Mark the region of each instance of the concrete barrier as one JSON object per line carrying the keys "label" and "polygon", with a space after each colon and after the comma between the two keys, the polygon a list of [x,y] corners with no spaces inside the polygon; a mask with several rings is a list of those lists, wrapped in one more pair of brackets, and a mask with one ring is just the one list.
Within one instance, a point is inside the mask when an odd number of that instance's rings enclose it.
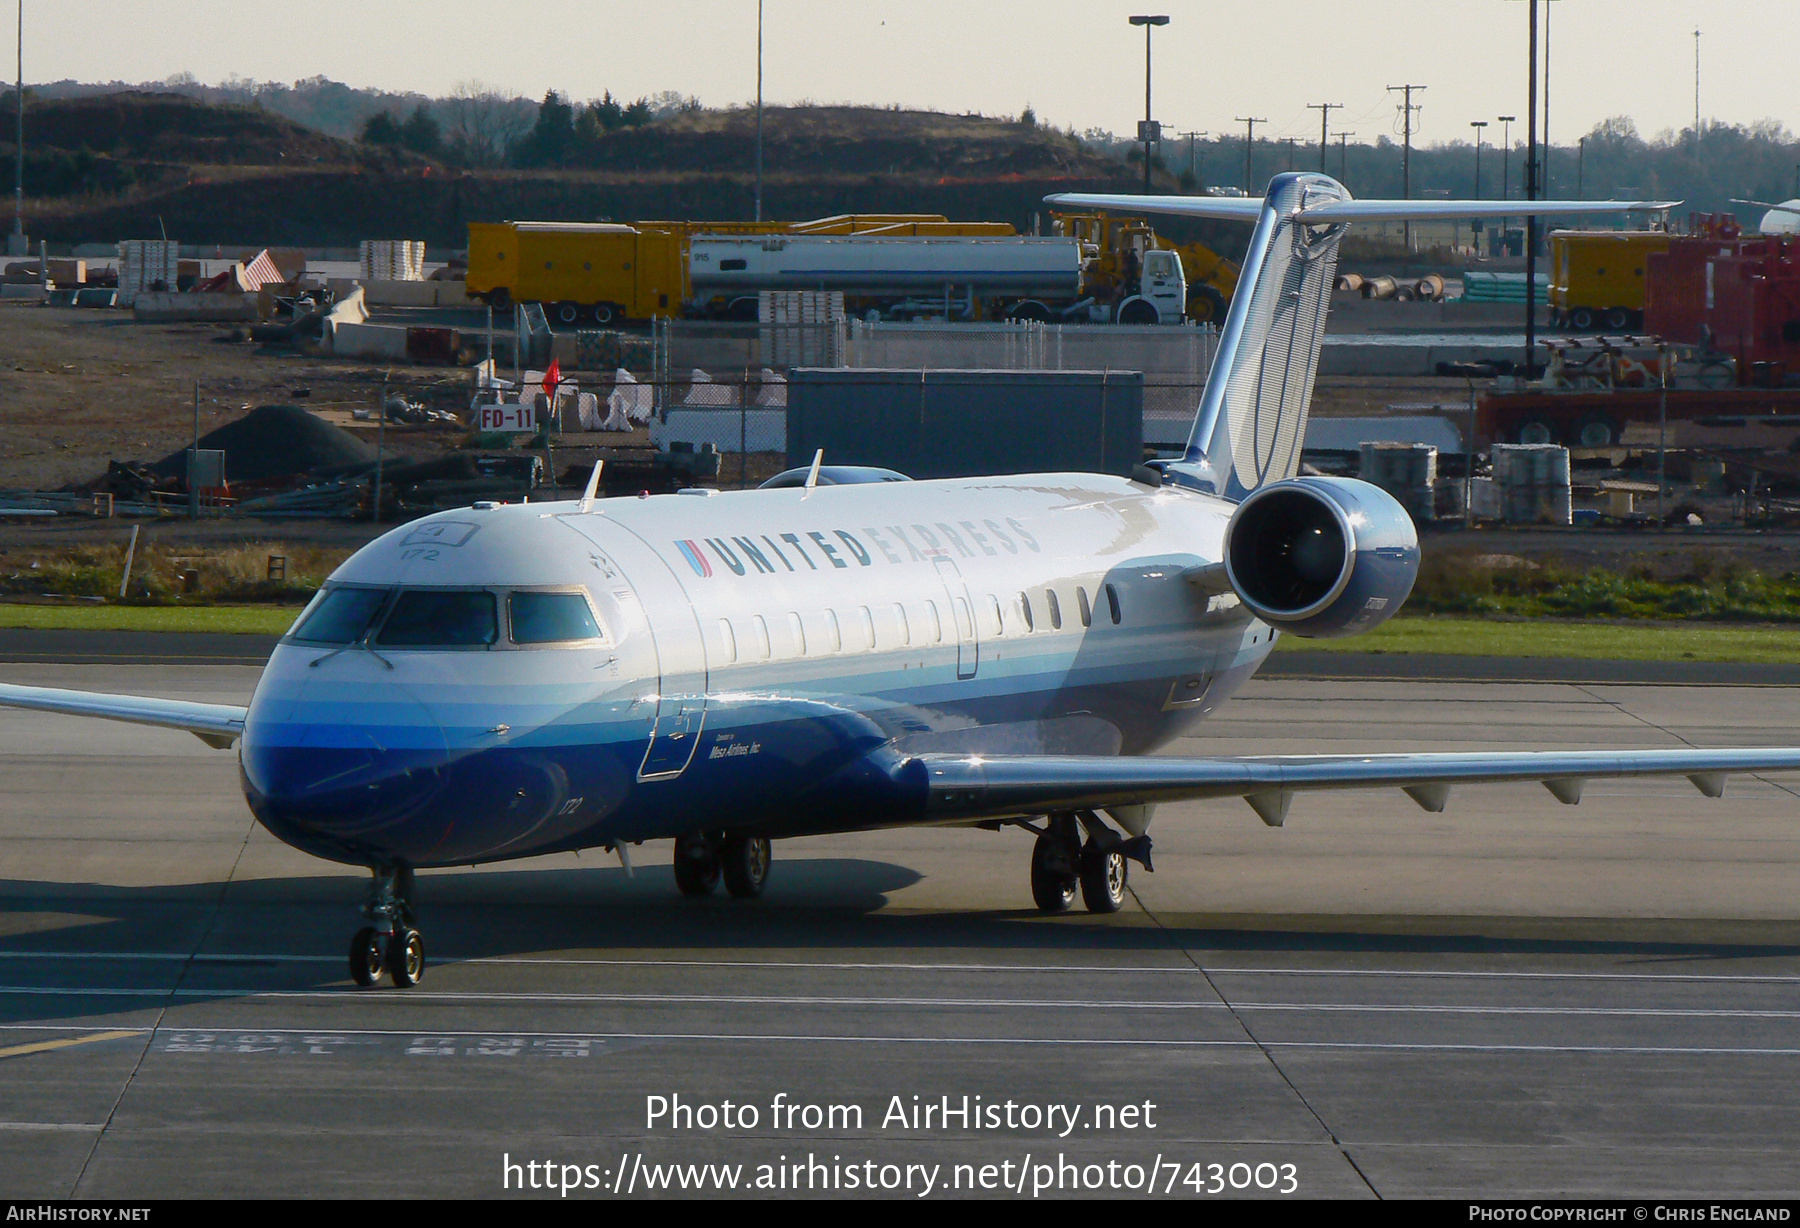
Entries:
{"label": "concrete barrier", "polygon": [[363,289],[366,301],[372,306],[387,306],[421,308],[470,307],[479,305],[479,301],[468,297],[463,281],[405,281],[347,278],[330,278],[326,285],[341,299],[359,286]]}
{"label": "concrete barrier", "polygon": [[407,361],[407,329],[403,326],[328,321],[326,341],[328,349],[333,356],[400,361]]}
{"label": "concrete barrier", "polygon": [[141,321],[166,322],[255,322],[258,318],[255,295],[235,293],[180,293],[139,291],[132,304],[134,318]]}
{"label": "concrete barrier", "polygon": [[45,287],[36,284],[0,283],[0,299],[42,302],[47,298],[48,292]]}

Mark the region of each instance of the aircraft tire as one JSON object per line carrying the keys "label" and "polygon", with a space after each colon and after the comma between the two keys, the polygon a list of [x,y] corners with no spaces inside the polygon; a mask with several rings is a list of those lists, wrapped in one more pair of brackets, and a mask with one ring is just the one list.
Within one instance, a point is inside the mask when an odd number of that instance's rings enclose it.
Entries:
{"label": "aircraft tire", "polygon": [[1041,912],[1054,914],[1066,911],[1073,905],[1079,885],[1078,876],[1070,870],[1067,857],[1059,841],[1045,835],[1037,838],[1032,851],[1030,878],[1033,900]]}
{"label": "aircraft tire", "polygon": [[380,978],[385,968],[385,955],[381,938],[373,927],[366,926],[355,933],[350,945],[349,956],[350,971],[354,981],[361,987],[372,987]]}
{"label": "aircraft tire", "polygon": [[390,974],[396,987],[409,987],[415,985],[422,979],[425,967],[424,946],[421,933],[410,926],[403,925],[395,930],[389,942],[387,955]]}
{"label": "aircraft tire", "polygon": [[719,859],[711,842],[701,835],[677,837],[674,848],[674,874],[677,886],[683,896],[698,898],[711,895],[717,887],[720,877]]}
{"label": "aircraft tire", "polygon": [[1128,864],[1123,854],[1116,848],[1101,850],[1090,843],[1084,850],[1081,861],[1080,882],[1084,905],[1092,913],[1110,913],[1118,911],[1124,903],[1128,881]]}
{"label": "aircraft tire", "polygon": [[728,892],[733,898],[746,899],[757,898],[762,895],[768,878],[772,860],[771,844],[766,836],[731,836],[720,845],[719,864]]}

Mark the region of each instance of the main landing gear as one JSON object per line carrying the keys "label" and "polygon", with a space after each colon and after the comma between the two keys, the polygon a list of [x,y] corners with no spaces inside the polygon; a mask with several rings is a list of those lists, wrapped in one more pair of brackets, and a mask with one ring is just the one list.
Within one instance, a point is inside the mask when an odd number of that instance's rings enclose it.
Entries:
{"label": "main landing gear", "polygon": [[763,893],[772,864],[771,843],[767,837],[752,835],[714,835],[697,833],[676,838],[674,849],[674,871],[678,888],[684,896],[699,897],[710,895],[722,877],[730,896],[742,899],[757,898]]}
{"label": "main landing gear", "polygon": [[351,941],[349,954],[350,972],[358,986],[373,987],[386,972],[397,987],[409,987],[421,981],[425,967],[424,946],[412,906],[414,876],[410,866],[375,868],[363,913],[370,924],[358,930]]}
{"label": "main landing gear", "polygon": [[1066,912],[1073,904],[1078,890],[1090,913],[1116,913],[1124,904],[1128,883],[1128,861],[1136,860],[1151,871],[1149,836],[1123,839],[1090,811],[1051,814],[1041,829],[1024,822],[1018,824],[1037,834],[1031,860],[1030,881],[1034,901],[1043,913]]}

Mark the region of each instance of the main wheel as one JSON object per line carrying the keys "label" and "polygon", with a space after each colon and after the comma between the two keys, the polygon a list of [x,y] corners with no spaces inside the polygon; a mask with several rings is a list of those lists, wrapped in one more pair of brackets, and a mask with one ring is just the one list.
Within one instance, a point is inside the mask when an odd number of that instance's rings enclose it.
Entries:
{"label": "main wheel", "polygon": [[771,844],[766,836],[733,836],[726,839],[720,849],[719,863],[729,895],[738,898],[756,898],[762,894],[768,878],[772,859]]}
{"label": "main wheel", "polygon": [[1584,449],[1598,449],[1610,447],[1618,437],[1618,430],[1611,418],[1603,415],[1593,415],[1582,420],[1576,427],[1575,434],[1577,445]]}
{"label": "main wheel", "polygon": [[424,948],[421,933],[410,926],[401,926],[395,930],[389,941],[387,953],[389,968],[394,984],[399,987],[407,987],[417,984],[422,978],[425,966]]}
{"label": "main wheel", "polygon": [[1128,863],[1119,849],[1101,850],[1090,843],[1084,850],[1081,863],[1080,882],[1084,904],[1091,913],[1109,913],[1118,911],[1124,903],[1128,879]]}
{"label": "main wheel", "polygon": [[556,304],[553,309],[553,314],[558,323],[568,326],[572,326],[581,322],[586,313],[580,305],[571,301],[564,301]]}
{"label": "main wheel", "polygon": [[1596,315],[1593,309],[1586,307],[1576,307],[1569,312],[1568,318],[1570,330],[1581,332],[1588,332],[1593,330],[1596,322]]}
{"label": "main wheel", "polygon": [[373,986],[380,978],[385,968],[384,946],[381,937],[373,927],[365,926],[354,934],[349,951],[350,974],[358,985],[364,987]]}
{"label": "main wheel", "polygon": [[603,327],[614,323],[619,313],[612,303],[599,303],[593,309],[592,314],[595,323]]}
{"label": "main wheel", "polygon": [[677,838],[675,842],[673,869],[678,888],[685,897],[701,897],[709,895],[716,889],[720,876],[720,864],[712,843],[702,836],[690,835]]}
{"label": "main wheel", "polygon": [[1632,326],[1633,314],[1630,310],[1622,307],[1615,307],[1608,310],[1605,315],[1605,323],[1608,329],[1617,332],[1623,332]]}
{"label": "main wheel", "polygon": [[1217,324],[1223,321],[1227,308],[1226,300],[1219,290],[1209,284],[1190,288],[1187,303],[1187,317],[1197,324]]}
{"label": "main wheel", "polygon": [[1516,430],[1516,441],[1521,444],[1536,445],[1550,444],[1556,442],[1556,432],[1551,425],[1541,420],[1533,419],[1521,423]]}
{"label": "main wheel", "polygon": [[1060,841],[1045,835],[1037,838],[1032,851],[1030,878],[1033,899],[1039,909],[1046,913],[1058,913],[1068,910],[1073,904],[1078,888],[1078,877],[1070,864],[1070,860]]}

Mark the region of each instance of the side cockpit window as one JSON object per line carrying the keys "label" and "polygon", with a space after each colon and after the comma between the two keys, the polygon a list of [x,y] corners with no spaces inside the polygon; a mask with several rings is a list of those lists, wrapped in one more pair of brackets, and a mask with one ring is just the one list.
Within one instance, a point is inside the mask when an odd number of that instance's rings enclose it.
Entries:
{"label": "side cockpit window", "polygon": [[411,590],[400,593],[375,639],[376,644],[389,647],[463,648],[492,646],[499,638],[495,596],[486,590]]}
{"label": "side cockpit window", "polygon": [[516,591],[508,595],[508,609],[512,642],[523,645],[577,642],[602,638],[602,633],[584,596],[576,592],[550,592]]}
{"label": "side cockpit window", "polygon": [[389,597],[391,590],[374,588],[336,587],[324,591],[291,632],[292,639],[302,642],[338,646],[352,644],[361,640]]}

